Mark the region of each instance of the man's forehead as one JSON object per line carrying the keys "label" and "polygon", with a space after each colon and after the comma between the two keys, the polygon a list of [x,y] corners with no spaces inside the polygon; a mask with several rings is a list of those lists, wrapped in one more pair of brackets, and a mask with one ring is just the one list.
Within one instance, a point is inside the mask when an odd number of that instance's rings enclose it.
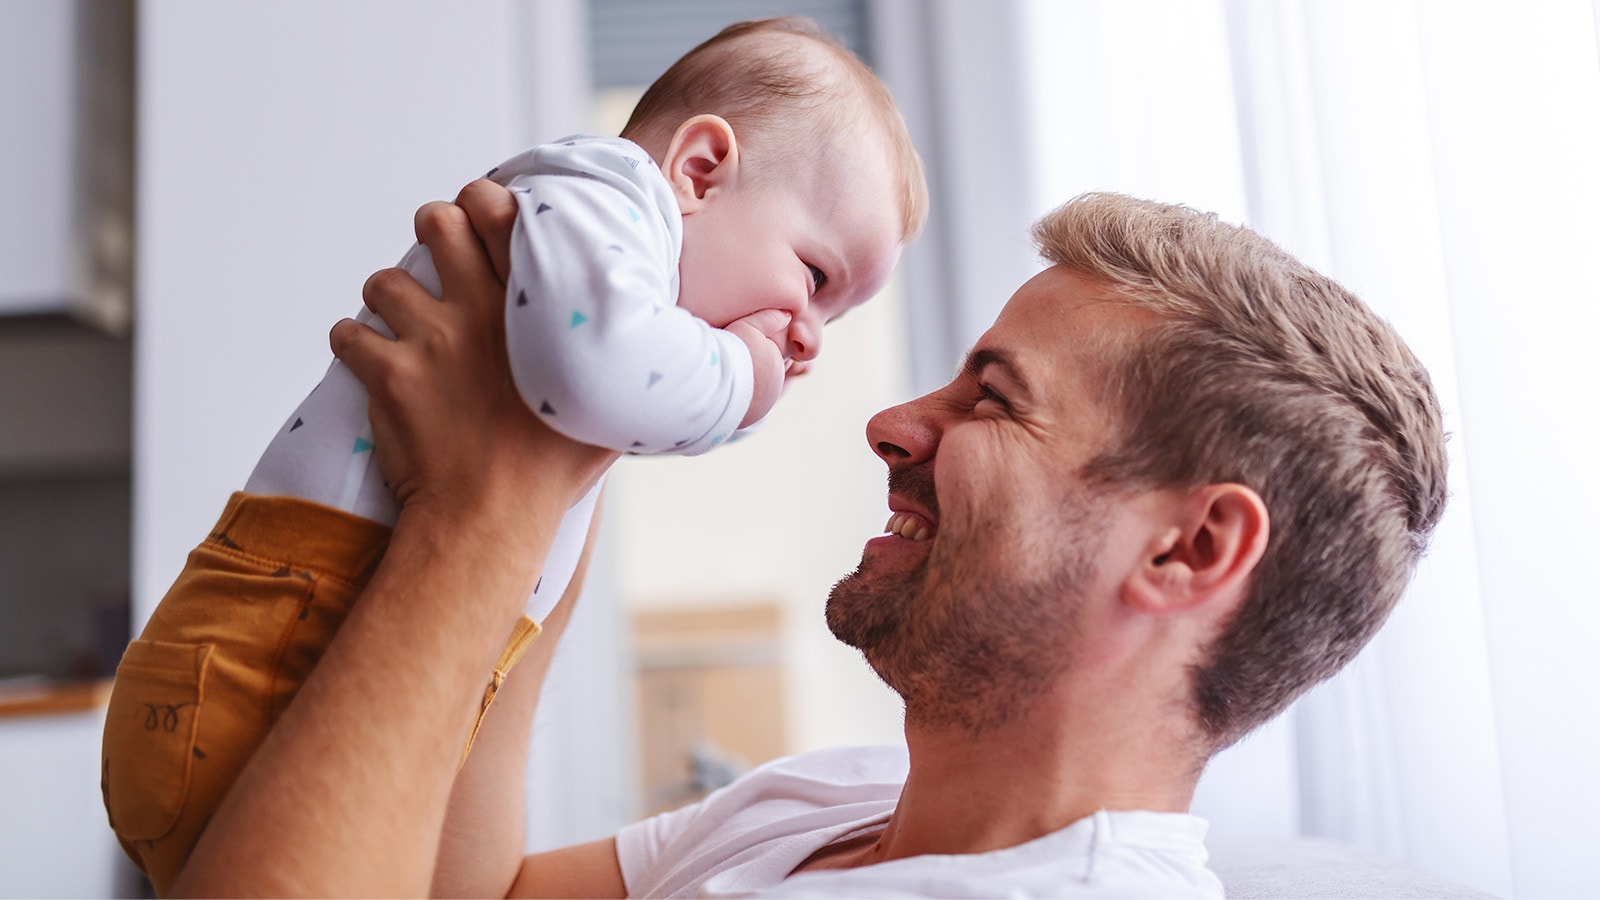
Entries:
{"label": "man's forehead", "polygon": [[1102,372],[1111,352],[1141,327],[1148,314],[1122,299],[1102,283],[1058,264],[1035,275],[1010,298],[992,326],[976,343],[966,362],[969,369],[975,364],[1003,363],[1019,378],[1046,392],[1064,380],[1073,381]]}
{"label": "man's forehead", "polygon": [[987,349],[995,351],[1007,349],[1009,353],[1064,351],[1099,332],[1126,323],[1127,305],[1116,300],[1101,284],[1058,264],[1039,272],[1017,290],[1003,307],[994,324],[977,342],[975,350]]}

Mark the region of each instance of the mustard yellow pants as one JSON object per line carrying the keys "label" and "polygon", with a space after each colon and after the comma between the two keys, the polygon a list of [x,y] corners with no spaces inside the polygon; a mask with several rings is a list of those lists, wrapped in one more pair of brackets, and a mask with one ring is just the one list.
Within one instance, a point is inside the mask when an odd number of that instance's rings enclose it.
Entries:
{"label": "mustard yellow pants", "polygon": [[[107,711],[103,745],[101,786],[111,825],[127,854],[149,877],[158,894],[166,895],[210,818],[246,762],[316,664],[388,546],[388,527],[304,500],[235,494],[230,498],[214,531],[189,557],[185,568],[121,660]],[[516,627],[486,689],[479,713],[479,723],[508,671],[537,634],[540,627],[526,617]]]}

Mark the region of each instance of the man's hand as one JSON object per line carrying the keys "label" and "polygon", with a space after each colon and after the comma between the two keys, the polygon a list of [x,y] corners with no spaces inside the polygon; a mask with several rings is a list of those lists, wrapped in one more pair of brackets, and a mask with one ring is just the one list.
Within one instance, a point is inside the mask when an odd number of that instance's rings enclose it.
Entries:
{"label": "man's hand", "polygon": [[745,343],[751,355],[754,380],[751,404],[739,427],[746,427],[767,415],[782,394],[788,367],[782,348],[792,317],[788,312],[773,309],[759,311],[729,323],[724,329]]}
{"label": "man's hand", "polygon": [[505,281],[510,233],[517,207],[506,189],[481,179],[467,186],[454,204],[438,202],[421,207],[416,216],[417,239],[430,249],[443,282],[454,287],[443,300],[435,300],[410,275],[396,268],[375,273],[362,289],[365,302],[397,335],[393,342],[355,320],[340,321],[329,334],[333,351],[368,389],[376,455],[387,483],[406,511],[422,506],[449,522],[477,516],[495,501],[523,500],[551,484],[567,486],[563,504],[570,505],[613,459],[615,454],[571,441],[549,429],[527,410],[510,377],[504,332]]}

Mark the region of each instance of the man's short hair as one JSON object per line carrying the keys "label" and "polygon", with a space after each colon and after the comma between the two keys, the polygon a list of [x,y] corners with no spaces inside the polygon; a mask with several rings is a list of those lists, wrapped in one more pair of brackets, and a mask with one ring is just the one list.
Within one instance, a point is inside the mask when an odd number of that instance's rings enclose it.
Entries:
{"label": "man's short hair", "polygon": [[1238,482],[1258,491],[1270,512],[1270,538],[1245,600],[1211,643],[1193,673],[1193,713],[1217,750],[1273,717],[1310,686],[1340,670],[1375,634],[1407,584],[1446,503],[1446,455],[1441,413],[1427,373],[1393,329],[1350,293],[1255,233],[1197,211],[1108,193],[1078,197],[1035,223],[1034,236],[1044,258],[1100,282],[1109,294],[1155,314],[1154,324],[1129,336],[1104,373],[1105,402],[1117,423],[1111,439],[1084,475],[1100,484],[1196,488],[1211,483]]}
{"label": "man's short hair", "polygon": [[714,114],[728,121],[740,138],[762,148],[780,162],[825,153],[828,141],[861,139],[865,134],[881,138],[895,168],[904,243],[917,235],[927,214],[928,194],[922,165],[894,97],[868,65],[808,18],[783,17],[742,22],[727,26],[676,61],[644,92],[621,135],[634,140],[669,139],[678,126],[693,115]]}

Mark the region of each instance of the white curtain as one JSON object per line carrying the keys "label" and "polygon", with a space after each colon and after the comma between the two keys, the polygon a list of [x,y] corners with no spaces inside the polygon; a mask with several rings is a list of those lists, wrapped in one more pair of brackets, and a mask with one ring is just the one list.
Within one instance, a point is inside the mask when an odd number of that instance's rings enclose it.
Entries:
{"label": "white curtain", "polygon": [[1600,4],[1589,0],[1020,0],[992,5],[879,0],[886,24],[921,41],[881,60],[930,156],[936,218],[906,267],[916,324],[920,386],[936,383],[1027,272],[1001,236],[1022,235],[1029,219],[1083,190],[1113,190],[1206,208],[1256,228],[1356,291],[1399,329],[1433,374],[1451,434],[1451,505],[1412,588],[1374,644],[1343,673],[1211,765],[1195,803],[1218,835],[1315,836],[1344,841],[1499,895],[1554,897],[1600,895],[1591,846],[1600,834],[1600,780],[1591,772],[1600,748],[1600,705],[1589,695],[1600,682],[1600,596],[1588,534],[1600,497],[1596,485],[1600,299]]}

